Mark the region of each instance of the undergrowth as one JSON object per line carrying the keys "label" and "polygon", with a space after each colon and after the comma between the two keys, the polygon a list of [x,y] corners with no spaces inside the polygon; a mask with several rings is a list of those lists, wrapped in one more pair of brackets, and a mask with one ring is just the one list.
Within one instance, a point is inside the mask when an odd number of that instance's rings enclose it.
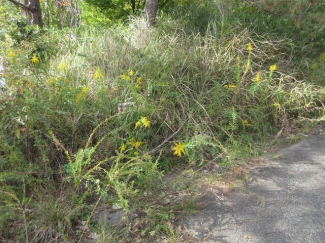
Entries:
{"label": "undergrowth", "polygon": [[[294,65],[290,57],[291,44],[287,38],[273,38],[277,32],[266,35],[246,26],[238,26],[234,16],[219,22],[208,20],[204,33],[199,31],[188,32],[182,29],[183,20],[172,21],[167,17],[162,18],[156,28],[150,28],[142,19],[134,19],[126,26],[121,25],[110,28],[93,28],[86,26],[78,29],[46,30],[46,36],[39,30],[31,30],[29,37],[17,40],[6,35],[2,52],[7,88],[3,90],[0,107],[1,123],[0,168],[0,228],[5,229],[0,237],[22,239],[28,242],[50,242],[57,238],[64,242],[81,242],[95,232],[98,242],[153,240],[166,235],[178,242],[183,238],[171,224],[177,213],[195,208],[190,201],[175,199],[179,206],[169,200],[168,193],[180,193],[163,182],[163,172],[186,165],[196,170],[208,163],[219,164],[222,170],[247,157],[261,155],[263,142],[272,134],[288,134],[291,128],[309,120],[324,120],[324,79],[325,57],[321,52],[313,59],[304,59],[305,64]],[[124,211],[122,219],[117,225],[106,228],[92,218],[103,204]],[[182,189],[190,191],[190,186]]]}

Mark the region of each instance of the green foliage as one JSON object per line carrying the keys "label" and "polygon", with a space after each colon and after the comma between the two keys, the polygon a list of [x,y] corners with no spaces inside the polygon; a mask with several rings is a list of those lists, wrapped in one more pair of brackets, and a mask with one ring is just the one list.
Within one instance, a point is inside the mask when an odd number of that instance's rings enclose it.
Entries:
{"label": "green foliage", "polygon": [[114,19],[110,18],[106,13],[97,7],[88,3],[84,1],[80,1],[82,2],[79,2],[80,11],[82,12],[81,19],[82,24],[86,25],[97,26],[103,25],[106,26],[112,25],[114,23]]}
{"label": "green foliage", "polygon": [[229,127],[232,133],[237,130],[237,124],[238,116],[236,111],[234,107],[233,106],[231,112],[230,116],[230,120]]}
{"label": "green foliage", "polygon": [[236,14],[239,14],[242,21],[248,27],[260,34],[267,34],[278,35],[288,42],[291,41],[290,46],[300,60],[303,55],[313,56],[318,55],[319,50],[324,49],[325,41],[325,33],[323,28],[325,23],[325,19],[323,14],[325,10],[325,2],[321,0],[312,1],[308,0],[295,1],[287,0],[283,1],[267,0],[262,0],[260,1],[241,1],[240,11],[236,11]]}
{"label": "green foliage", "polygon": [[144,4],[144,1],[138,0],[130,0],[132,1],[126,0],[85,0],[85,1],[89,6],[93,6],[97,8],[101,11],[101,13],[111,20],[124,20],[128,18],[130,14],[134,14],[137,12],[141,12],[142,9]]}
{"label": "green foliage", "polygon": [[[17,31],[17,25],[7,25],[6,34],[1,36],[2,53],[7,89],[2,94],[0,109],[0,206],[0,226],[21,225],[22,238],[35,237],[36,241],[48,241],[53,237],[68,242],[84,236],[86,230],[78,231],[76,225],[86,221],[86,228],[98,224],[91,219],[99,205],[113,205],[124,210],[125,218],[121,225],[131,227],[130,231],[140,233],[135,237],[152,239],[164,234],[176,236],[171,223],[174,219],[174,213],[184,210],[171,205],[161,187],[163,173],[160,169],[170,169],[179,164],[187,164],[196,169],[211,163],[222,169],[228,169],[234,164],[248,156],[259,155],[261,143],[270,135],[288,129],[288,124],[315,119],[323,119],[325,98],[324,83],[324,56],[319,45],[315,44],[317,55],[298,48],[306,45],[293,37],[295,25],[289,18],[283,19],[241,2],[205,1],[190,1],[186,4],[175,1],[175,6],[171,4],[155,28],[149,28],[140,18],[130,21],[129,26],[117,25],[108,29],[103,14],[97,20],[91,10],[87,10],[88,25],[73,29],[50,29],[41,31],[27,27]],[[113,237],[110,233],[108,238],[131,239],[117,230]],[[5,12],[2,8],[1,21],[5,21]],[[319,33],[314,39],[321,40],[323,35]],[[82,3],[81,8],[86,9],[87,3]],[[124,11],[129,7],[120,5]],[[96,27],[89,25],[96,22]],[[104,28],[98,23],[105,23]]]}

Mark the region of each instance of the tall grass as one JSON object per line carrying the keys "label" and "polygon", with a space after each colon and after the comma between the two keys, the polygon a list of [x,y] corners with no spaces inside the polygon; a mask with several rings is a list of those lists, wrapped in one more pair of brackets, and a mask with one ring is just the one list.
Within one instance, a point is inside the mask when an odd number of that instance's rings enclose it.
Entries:
{"label": "tall grass", "polygon": [[[76,225],[83,220],[90,224],[92,215],[98,204],[107,203],[123,208],[131,220],[134,212],[140,212],[148,219],[133,225],[143,229],[142,236],[150,236],[149,232],[169,233],[171,229],[164,222],[171,219],[171,213],[153,210],[162,207],[155,200],[160,197],[162,172],[180,163],[197,167],[209,162],[219,164],[232,163],[261,153],[261,143],[271,134],[285,134],[300,121],[324,118],[325,88],[315,82],[311,83],[295,78],[302,71],[281,51],[290,49],[288,42],[258,34],[247,28],[240,28],[228,19],[223,19],[224,23],[209,22],[205,33],[182,31],[182,25],[163,18],[157,28],[149,28],[142,19],[133,19],[128,26],[116,26],[112,28],[84,28],[73,30],[49,31],[47,38],[41,35],[33,40],[23,41],[17,46],[6,46],[4,54],[8,90],[3,93],[4,97],[1,107],[1,157],[0,178],[2,212],[7,212],[0,219],[2,226],[9,222],[25,222],[22,231],[30,239],[47,241],[52,237],[60,237],[67,241],[83,238],[84,232],[78,238]],[[179,152],[175,157],[173,149],[178,144],[186,154]],[[316,70],[325,67],[320,57]]]}

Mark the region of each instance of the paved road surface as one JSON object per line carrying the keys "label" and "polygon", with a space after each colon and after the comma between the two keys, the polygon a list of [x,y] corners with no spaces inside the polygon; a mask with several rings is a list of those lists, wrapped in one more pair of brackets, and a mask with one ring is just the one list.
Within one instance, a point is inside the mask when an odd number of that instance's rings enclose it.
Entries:
{"label": "paved road surface", "polygon": [[293,145],[278,152],[278,157],[269,161],[264,165],[253,168],[250,173],[247,185],[239,190],[229,193],[223,201],[213,196],[208,196],[202,200],[206,201],[210,200],[210,204],[203,210],[194,215],[189,216],[186,220],[185,227],[196,235],[199,242],[244,243],[325,243],[325,237],[325,125],[323,129],[319,128],[317,133]]}

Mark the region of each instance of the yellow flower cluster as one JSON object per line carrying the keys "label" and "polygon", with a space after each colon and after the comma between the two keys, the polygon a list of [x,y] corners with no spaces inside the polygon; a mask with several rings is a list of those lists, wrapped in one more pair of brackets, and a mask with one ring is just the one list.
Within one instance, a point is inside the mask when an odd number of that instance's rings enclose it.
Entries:
{"label": "yellow flower cluster", "polygon": [[80,93],[77,95],[75,100],[78,105],[82,99],[87,96],[88,91],[88,87],[87,86],[83,86]]}
{"label": "yellow flower cluster", "polygon": [[56,82],[55,81],[53,78],[49,78],[48,80],[50,84],[54,86]]}
{"label": "yellow flower cluster", "polygon": [[144,143],[140,141],[136,141],[135,138],[132,138],[126,143],[129,144],[135,148],[138,148]]}
{"label": "yellow flower cluster", "polygon": [[[60,84],[61,81],[65,81],[65,82],[69,83],[71,80],[67,77],[63,79],[63,77],[59,75],[54,76],[50,75],[52,76],[48,77],[48,79],[47,79],[49,84],[52,86],[56,86],[56,84]],[[75,88],[74,86],[72,89],[72,91],[74,87],[75,90]],[[75,91],[74,89],[73,93]]]}
{"label": "yellow flower cluster", "polygon": [[259,83],[261,80],[262,73],[260,72],[258,72],[254,78],[253,79],[253,80],[255,83]]}
{"label": "yellow flower cluster", "polygon": [[174,155],[179,156],[179,157],[182,156],[183,153],[185,156],[185,152],[184,145],[180,142],[174,142],[174,145],[176,146],[171,147],[171,151],[172,150],[174,151]]}
{"label": "yellow flower cluster", "polygon": [[269,68],[270,71],[272,72],[277,70],[277,66],[275,63],[273,66],[272,64]]}
{"label": "yellow flower cluster", "polygon": [[10,59],[13,58],[17,57],[17,53],[16,52],[11,50],[12,51],[9,51],[6,55],[6,57]]}
{"label": "yellow flower cluster", "polygon": [[134,70],[130,70],[127,76],[127,74],[123,74],[119,77],[123,80],[127,80],[130,81],[134,80],[135,81],[135,85],[136,89],[140,90],[142,83],[143,85],[143,81],[142,77],[140,77],[136,75],[135,76],[135,72]]}
{"label": "yellow flower cluster", "polygon": [[251,43],[250,42],[247,46],[247,49],[250,53],[253,49],[253,47]]}
{"label": "yellow flower cluster", "polygon": [[230,85],[232,84],[228,85],[224,85],[224,87],[228,88],[232,88],[233,89],[238,87],[235,85]]}
{"label": "yellow flower cluster", "polygon": [[123,80],[129,80],[130,82],[131,78],[131,77],[127,75],[123,74],[119,77]]}
{"label": "yellow flower cluster", "polygon": [[149,128],[151,123],[150,122],[147,117],[141,117],[140,120],[137,121],[135,125],[135,128],[133,129],[136,129],[141,126],[144,126],[145,128]]}
{"label": "yellow flower cluster", "polygon": [[62,60],[58,66],[59,70],[63,71],[61,72],[66,72],[67,68],[67,62],[66,64],[65,60]]}
{"label": "yellow flower cluster", "polygon": [[[138,156],[139,153],[138,150],[143,143],[142,141],[138,141],[134,138],[131,138],[130,140],[124,143],[124,141],[119,148],[120,151],[123,152],[127,150],[129,147],[129,149],[133,155]],[[171,151],[172,150],[175,152],[173,154],[180,157],[183,155],[185,155],[185,151],[184,144],[183,144],[180,142],[174,142],[174,146],[171,147]],[[150,123],[151,124],[147,117],[142,117],[141,115],[141,118],[137,121],[135,125],[135,129],[136,129],[141,126],[142,126],[146,128],[150,127]],[[248,126],[252,125],[247,123],[249,122],[246,120],[245,124]]]}
{"label": "yellow flower cluster", "polygon": [[133,154],[137,156],[139,154],[138,151],[134,151],[135,150],[139,148],[143,143],[142,141],[136,141],[135,138],[131,138],[130,140],[125,143],[122,143],[122,144],[119,149],[120,149],[121,152],[123,152],[127,150],[128,146],[129,146],[131,150],[132,148],[131,152],[133,149]]}
{"label": "yellow flower cluster", "polygon": [[127,145],[123,143],[120,147],[120,151],[123,152],[127,149]]}
{"label": "yellow flower cluster", "polygon": [[136,86],[137,89],[140,89],[143,82],[141,77],[137,77],[136,82],[137,83]]}
{"label": "yellow flower cluster", "polygon": [[253,125],[249,123],[247,119],[245,120],[244,121],[244,125],[247,126],[251,126]]}
{"label": "yellow flower cluster", "polygon": [[87,86],[83,86],[81,92],[82,93],[87,94],[89,89],[88,88]]}
{"label": "yellow flower cluster", "polygon": [[123,74],[119,77],[123,80],[127,80],[131,81],[131,77],[135,74],[134,70],[130,70],[129,73],[129,75]]}
{"label": "yellow flower cluster", "polygon": [[31,62],[35,64],[36,64],[40,62],[39,58],[35,55],[37,54],[33,54],[32,59],[31,57]]}
{"label": "yellow flower cluster", "polygon": [[272,105],[277,108],[281,107],[281,105],[277,102],[276,102]]}
{"label": "yellow flower cluster", "polygon": [[104,73],[100,70],[102,69],[96,68],[95,73],[94,71],[93,77],[95,80],[99,80],[100,78],[104,77]]}

